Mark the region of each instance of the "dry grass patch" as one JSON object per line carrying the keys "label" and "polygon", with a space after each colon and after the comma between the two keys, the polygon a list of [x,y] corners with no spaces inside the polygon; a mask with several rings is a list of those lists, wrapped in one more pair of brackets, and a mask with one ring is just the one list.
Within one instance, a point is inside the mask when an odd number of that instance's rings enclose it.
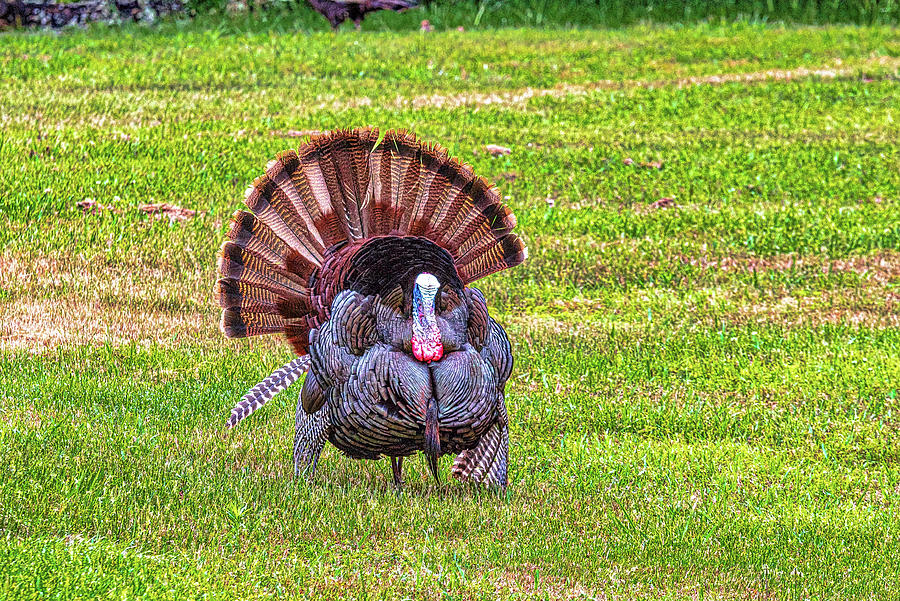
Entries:
{"label": "dry grass patch", "polygon": [[[666,303],[665,312],[680,314],[678,322],[704,328],[718,327],[725,323],[738,326],[754,323],[762,325],[777,325],[789,329],[816,327],[827,324],[882,329],[900,327],[900,293],[885,289],[877,285],[868,284],[860,287],[825,290],[811,294],[805,291],[793,292],[786,286],[779,286],[762,291],[752,288],[736,290],[731,287],[716,286],[696,289],[697,294],[681,303],[675,297],[657,301]],[[649,305],[653,300],[645,297],[637,299]]]}
{"label": "dry grass patch", "polygon": [[[735,324],[758,323],[779,324],[790,328],[828,324],[841,324],[882,329],[900,326],[900,252],[882,251],[871,255],[834,259],[818,256],[778,255],[771,257],[735,256],[711,257],[707,256],[693,257],[680,256],[676,261],[701,267],[700,278],[708,280],[707,287],[697,289],[698,293],[705,294],[708,302],[690,307],[691,311],[710,312],[712,306],[727,307],[721,318]],[[759,283],[750,286],[746,282],[736,283],[733,278],[739,274],[753,274]],[[811,283],[817,276],[830,277],[830,287]],[[790,272],[783,280],[767,278],[769,272]],[[847,280],[834,281],[835,275],[849,274]],[[808,286],[816,286],[816,291],[810,291]]]}
{"label": "dry grass patch", "polygon": [[219,338],[217,309],[212,300],[211,289],[212,275],[205,269],[182,269],[156,267],[143,264],[108,264],[102,261],[90,261],[81,256],[71,256],[63,258],[43,256],[31,257],[0,254],[0,289],[6,290],[11,299],[0,306],[5,316],[0,329],[0,349],[24,349],[41,352],[60,345],[89,343],[112,344],[138,343],[171,344],[190,336],[193,340]]}
{"label": "dry grass patch", "polygon": [[[754,299],[738,302],[734,309],[726,314],[726,318],[735,323],[747,323],[752,322],[783,325],[789,328],[827,324],[841,324],[882,329],[900,326],[900,289],[896,286],[900,281],[900,253],[893,251],[883,251],[872,255],[835,259],[816,256],[777,255],[773,257],[701,257],[682,260],[709,270],[717,270],[724,274],[733,273],[753,273],[763,275],[769,271],[793,271],[813,275],[851,274],[855,277],[846,285],[819,290],[814,294],[792,292],[787,285],[777,285],[770,287]],[[717,297],[735,299],[739,292],[729,289],[718,289]]]}
{"label": "dry grass patch", "polygon": [[747,273],[753,272],[762,273],[768,271],[795,271],[818,272],[823,274],[836,273],[850,273],[858,275],[861,279],[879,284],[892,284],[900,282],[900,251],[884,250],[871,255],[855,256],[842,259],[829,259],[820,255],[800,256],[793,254],[784,254],[765,257],[742,255],[730,255],[715,257],[705,255],[693,257],[682,255],[678,258],[682,263],[699,266],[703,271],[716,270],[726,273],[742,272]]}
{"label": "dry grass patch", "polygon": [[188,341],[209,340],[221,337],[216,322],[197,312],[173,312],[116,307],[83,300],[20,300],[0,305],[5,318],[0,326],[0,351],[26,350],[31,352],[42,353],[63,345],[102,344],[119,345],[133,343],[170,347]]}
{"label": "dry grass patch", "polygon": [[[773,81],[785,81],[815,78],[827,79],[854,78],[858,76],[861,67],[869,66],[887,70],[900,68],[900,59],[892,57],[878,57],[852,67],[828,66],[817,68],[775,69],[743,73],[728,73],[655,80],[601,80],[584,84],[560,84],[550,89],[526,88],[511,91],[486,93],[470,92],[448,95],[436,94],[415,96],[411,98],[397,97],[394,102],[394,108],[427,108],[450,109],[461,107],[494,105],[508,107],[522,107],[532,99],[545,97],[560,98],[575,95],[585,95],[598,90],[616,90],[634,88],[650,88],[683,87],[701,85],[721,85],[729,83],[744,83],[749,84]],[[336,101],[333,110],[364,107],[373,105],[369,97],[344,102]]]}
{"label": "dry grass patch", "polygon": [[[790,328],[828,324],[839,324],[883,329],[900,326],[900,251],[882,251],[870,255],[833,259],[817,256],[778,255],[770,257],[739,256],[677,255],[650,262],[651,270],[633,277],[651,277],[659,271],[678,271],[684,264],[698,267],[697,273],[686,273],[680,285],[654,286],[652,282],[625,287],[599,296],[575,296],[547,301],[539,314],[521,315],[512,313],[500,316],[501,322],[528,343],[532,335],[548,333],[554,335],[591,336],[610,329],[620,332],[632,331],[649,326],[648,309],[656,322],[667,327],[708,328],[722,322],[738,325],[753,323],[780,325]],[[604,264],[602,256],[597,258],[597,274],[617,273],[617,267]],[[782,276],[768,272],[790,272]]]}
{"label": "dry grass patch", "polygon": [[215,280],[214,265],[179,266],[174,265],[158,266],[138,261],[119,261],[112,263],[97,259],[90,260],[80,255],[19,255],[8,253],[0,255],[0,288],[8,291],[13,298],[45,299],[54,298],[77,299],[81,302],[94,302],[111,305],[122,305],[140,308],[179,311],[211,311],[215,309],[212,292]]}
{"label": "dry grass patch", "polygon": [[61,346],[110,344],[116,346],[134,343],[169,348],[186,343],[271,348],[284,345],[280,337],[228,341],[219,330],[220,311],[213,298],[212,291],[214,279],[213,265],[183,269],[175,266],[154,266],[138,262],[108,264],[102,261],[90,261],[79,255],[62,258],[47,256],[32,257],[2,254],[0,258],[0,289],[9,297],[0,301],[0,351],[24,351],[44,353]]}
{"label": "dry grass patch", "polygon": [[744,305],[728,316],[733,323],[743,323],[777,324],[790,328],[797,328],[807,326],[814,327],[825,324],[860,326],[873,329],[900,328],[900,293],[888,292],[881,298],[868,297],[864,292],[858,293],[838,290],[826,292],[818,296],[796,298],[792,296],[784,296],[768,302]]}

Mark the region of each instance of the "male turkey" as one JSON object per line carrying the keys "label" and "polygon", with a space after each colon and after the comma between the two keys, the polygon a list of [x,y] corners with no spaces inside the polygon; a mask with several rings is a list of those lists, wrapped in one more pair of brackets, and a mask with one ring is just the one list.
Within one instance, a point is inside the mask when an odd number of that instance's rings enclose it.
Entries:
{"label": "male turkey", "polygon": [[348,18],[353,21],[358,30],[361,22],[367,13],[382,10],[391,10],[399,12],[417,6],[417,0],[307,0],[313,9],[324,16],[330,23],[334,31]]}
{"label": "male turkey", "polygon": [[443,150],[402,131],[388,131],[380,141],[377,129],[359,129],[316,136],[296,150],[280,154],[248,191],[245,203],[251,212],[238,210],[220,254],[217,296],[223,310],[221,328],[228,338],[284,332],[298,357],[255,386],[233,409],[226,426],[232,427],[309,369],[298,400],[294,449],[295,472],[313,473],[326,439],[352,458],[391,457],[395,483],[400,484],[403,457],[424,450],[435,479],[440,455],[457,454],[452,473],[462,480],[507,485],[508,431],[503,389],[512,369],[511,349],[504,330],[489,316],[482,292],[467,285],[482,277],[523,262],[527,251],[513,229],[517,221],[489,184]]}

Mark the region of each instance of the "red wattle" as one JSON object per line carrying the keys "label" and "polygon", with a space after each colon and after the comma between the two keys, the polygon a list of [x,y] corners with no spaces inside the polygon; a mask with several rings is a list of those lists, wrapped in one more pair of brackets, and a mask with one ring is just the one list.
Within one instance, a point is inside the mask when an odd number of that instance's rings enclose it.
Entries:
{"label": "red wattle", "polygon": [[440,340],[430,340],[420,341],[417,337],[413,337],[411,342],[414,357],[421,362],[439,361],[443,355],[443,347]]}

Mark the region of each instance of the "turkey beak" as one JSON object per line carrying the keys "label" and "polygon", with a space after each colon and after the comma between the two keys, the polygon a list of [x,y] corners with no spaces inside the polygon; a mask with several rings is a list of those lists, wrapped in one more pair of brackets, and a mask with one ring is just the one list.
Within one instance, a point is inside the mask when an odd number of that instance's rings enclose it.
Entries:
{"label": "turkey beak", "polygon": [[440,331],[437,324],[435,313],[435,300],[439,285],[437,278],[428,273],[422,273],[416,279],[413,291],[412,314],[412,347],[415,358],[420,361],[427,362],[440,360],[443,354]]}

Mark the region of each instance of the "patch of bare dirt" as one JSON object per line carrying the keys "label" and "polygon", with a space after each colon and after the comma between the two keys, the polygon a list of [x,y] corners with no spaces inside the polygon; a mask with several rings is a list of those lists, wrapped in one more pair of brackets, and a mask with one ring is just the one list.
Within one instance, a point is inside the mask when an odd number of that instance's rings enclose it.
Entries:
{"label": "patch of bare dirt", "polygon": [[[636,165],[643,168],[661,170],[663,166],[662,161],[651,161],[647,162],[641,162]],[[635,164],[634,160],[630,158],[625,158],[622,163],[627,166],[631,166]]]}
{"label": "patch of bare dirt", "polygon": [[309,130],[296,130],[290,129],[285,131],[275,130],[270,132],[272,136],[277,137],[302,138],[316,136],[327,133],[319,130],[307,129]]}
{"label": "patch of bare dirt", "polygon": [[679,207],[674,198],[670,197],[663,197],[655,201],[647,204],[636,202],[631,205],[631,209],[637,214],[644,215],[663,209],[678,209]]}
{"label": "patch of bare dirt", "polygon": [[81,209],[84,213],[89,214],[98,215],[104,212],[108,212],[119,213],[120,211],[111,205],[104,205],[91,198],[85,198],[85,199],[76,203],[76,206]]}
{"label": "patch of bare dirt", "polygon": [[181,222],[189,220],[196,216],[196,211],[191,209],[187,209],[167,203],[152,203],[150,204],[142,204],[139,208],[141,211],[158,219],[168,218],[171,223],[177,221]]}

